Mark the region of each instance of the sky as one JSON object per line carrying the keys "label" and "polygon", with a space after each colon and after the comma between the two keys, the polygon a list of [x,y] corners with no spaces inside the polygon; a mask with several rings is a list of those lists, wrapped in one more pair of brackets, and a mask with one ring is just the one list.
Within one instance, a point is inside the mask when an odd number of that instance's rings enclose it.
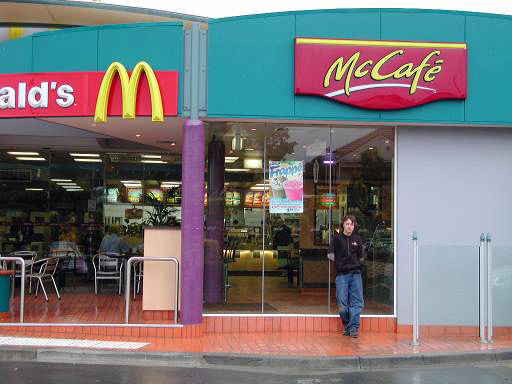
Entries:
{"label": "sky", "polygon": [[320,9],[347,8],[414,8],[458,10],[512,15],[512,0],[447,0],[443,1],[433,0],[426,2],[418,2],[411,6],[411,0],[365,0],[364,6],[352,0],[311,0],[307,1],[301,0],[240,0],[236,1],[228,0],[186,0],[97,0],[96,2],[163,10],[184,14],[214,18],[286,11]]}

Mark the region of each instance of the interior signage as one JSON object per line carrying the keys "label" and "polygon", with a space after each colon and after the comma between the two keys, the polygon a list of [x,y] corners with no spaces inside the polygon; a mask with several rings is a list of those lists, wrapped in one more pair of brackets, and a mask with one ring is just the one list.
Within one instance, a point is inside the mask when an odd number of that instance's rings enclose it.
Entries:
{"label": "interior signage", "polygon": [[178,112],[178,71],[154,71],[146,62],[139,62],[130,74],[121,63],[112,63],[106,72],[67,72],[31,73],[0,75],[0,118],[15,117],[93,116],[96,122],[107,122],[107,115],[131,118],[137,116],[152,116],[152,121],[163,121],[164,116],[176,116]]}
{"label": "interior signage", "polygon": [[353,106],[369,109],[386,110],[408,108],[443,99],[465,99],[467,90],[467,47],[465,43],[443,43],[392,41],[372,41],[337,39],[295,38],[295,94],[320,96]]}

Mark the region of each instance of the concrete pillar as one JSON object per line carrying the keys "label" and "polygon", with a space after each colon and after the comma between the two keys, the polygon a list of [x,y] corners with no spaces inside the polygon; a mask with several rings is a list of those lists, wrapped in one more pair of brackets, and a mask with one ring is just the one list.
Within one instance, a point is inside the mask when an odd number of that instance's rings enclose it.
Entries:
{"label": "concrete pillar", "polygon": [[204,250],[203,252],[204,228],[203,218],[204,212],[204,188],[205,144],[205,130],[202,120],[187,120],[183,126],[182,159],[182,219],[181,226],[182,230],[181,301],[181,315],[180,319],[182,324],[202,324],[203,298]]}

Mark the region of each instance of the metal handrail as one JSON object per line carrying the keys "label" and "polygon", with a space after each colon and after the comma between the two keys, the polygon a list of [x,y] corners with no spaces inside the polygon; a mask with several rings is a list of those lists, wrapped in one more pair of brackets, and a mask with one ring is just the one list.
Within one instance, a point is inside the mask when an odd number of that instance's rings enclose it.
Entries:
{"label": "metal handrail", "polygon": [[19,261],[21,265],[21,280],[20,291],[21,289],[20,298],[20,323],[24,323],[24,302],[25,280],[26,272],[25,270],[26,264],[24,259],[20,257],[8,256],[2,256],[1,258],[0,256],[0,261],[14,261],[18,262]]}
{"label": "metal handrail", "polygon": [[412,238],[413,244],[413,303],[413,335],[412,346],[419,346],[419,262],[418,237],[416,232],[413,232]]}
{"label": "metal handrail", "polygon": [[127,263],[126,274],[125,303],[125,323],[128,324],[129,322],[130,290],[131,276],[131,265],[133,261],[169,261],[174,262],[176,266],[175,273],[175,280],[176,284],[175,289],[175,297],[174,320],[177,325],[178,313],[178,305],[179,283],[179,263],[177,259],[173,257],[147,257],[135,256],[128,259]]}

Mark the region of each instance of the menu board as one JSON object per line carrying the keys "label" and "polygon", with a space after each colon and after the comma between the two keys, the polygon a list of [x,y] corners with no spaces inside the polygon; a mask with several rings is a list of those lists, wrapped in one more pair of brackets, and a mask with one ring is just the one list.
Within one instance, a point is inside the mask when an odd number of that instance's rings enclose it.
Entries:
{"label": "menu board", "polygon": [[163,193],[161,189],[157,188],[149,188],[151,189],[147,189],[147,193],[150,194],[155,197],[158,201],[162,202],[163,200]]}
{"label": "menu board", "polygon": [[140,203],[142,200],[142,188],[127,188],[127,196],[128,202],[133,203]]}
{"label": "menu board", "polygon": [[270,161],[269,168],[270,194],[270,213],[303,213],[303,161]]}

